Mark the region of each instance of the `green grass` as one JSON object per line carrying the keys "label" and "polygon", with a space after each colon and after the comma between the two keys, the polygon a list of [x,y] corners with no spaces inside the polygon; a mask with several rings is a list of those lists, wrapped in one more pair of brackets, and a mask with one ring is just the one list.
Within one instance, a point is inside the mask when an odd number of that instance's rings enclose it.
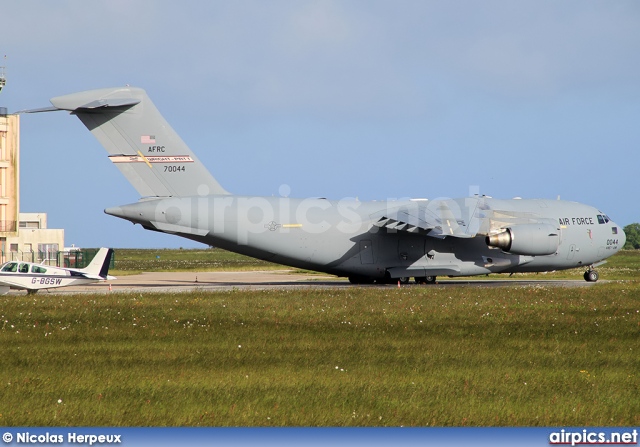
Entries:
{"label": "green grass", "polygon": [[337,290],[288,290],[166,294],[79,296],[0,296],[0,344],[3,356],[0,372],[0,425],[9,426],[443,426],[638,426],[640,422],[640,282],[632,280],[575,288],[535,286],[490,289],[471,287],[348,288]]}
{"label": "green grass", "polygon": [[632,279],[640,280],[640,250],[622,250],[615,255],[608,259],[606,264],[598,268],[602,278],[619,280]]}
{"label": "green grass", "polygon": [[[640,250],[622,250],[607,260],[606,263],[596,268],[599,273],[601,279],[610,280],[640,279]],[[587,267],[580,267],[573,269],[542,273],[515,274],[510,278],[515,279],[581,279]],[[488,279],[508,279],[507,275],[490,275]]]}
{"label": "green grass", "polygon": [[174,271],[231,271],[264,270],[286,269],[288,267],[256,259],[217,248],[210,248],[206,249],[115,249],[115,268],[109,272],[116,276],[136,274],[143,272]]}

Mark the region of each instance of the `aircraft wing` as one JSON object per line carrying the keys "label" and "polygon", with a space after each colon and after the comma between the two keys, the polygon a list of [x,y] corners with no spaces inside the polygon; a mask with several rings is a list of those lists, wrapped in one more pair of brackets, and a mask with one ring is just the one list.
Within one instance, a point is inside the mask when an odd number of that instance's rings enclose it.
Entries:
{"label": "aircraft wing", "polygon": [[430,237],[443,238],[447,237],[468,238],[474,237],[479,234],[486,235],[500,231],[504,228],[520,224],[541,223],[557,224],[553,219],[543,218],[538,214],[523,210],[505,209],[499,201],[494,200],[491,207],[483,197],[472,197],[460,199],[449,199],[421,200],[405,202],[396,207],[389,207],[385,210],[372,214],[373,225],[391,230],[425,234]]}
{"label": "aircraft wing", "polygon": [[467,206],[460,208],[459,200],[445,199],[444,200],[422,201],[414,201],[395,208],[391,208],[371,215],[375,226],[392,230],[413,233],[424,233],[431,237],[442,238],[449,236],[463,238],[470,238],[475,236],[477,232],[473,230],[470,224],[473,219],[473,211],[475,211],[475,201],[470,214]]}

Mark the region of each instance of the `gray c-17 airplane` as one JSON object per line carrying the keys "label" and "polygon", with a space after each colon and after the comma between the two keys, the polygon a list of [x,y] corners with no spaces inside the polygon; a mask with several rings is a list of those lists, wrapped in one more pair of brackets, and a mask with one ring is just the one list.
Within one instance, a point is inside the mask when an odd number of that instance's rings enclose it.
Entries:
{"label": "gray c-17 airplane", "polygon": [[138,202],[105,209],[105,213],[139,224],[145,229],[173,234],[213,246],[276,263],[347,277],[353,283],[409,281],[413,277],[417,283],[434,283],[437,276],[468,276],[494,273],[539,272],[585,267],[585,281],[598,281],[596,268],[625,245],[625,233],[606,214],[591,206],[570,201],[535,199],[502,200],[478,195],[456,199],[419,199],[361,202],[347,199],[337,201],[320,198],[299,199],[284,197],[240,196],[231,194],[220,185],[160,114],[143,89],[131,87],[117,87],[80,92],[51,99],[52,107],[27,112],[66,110],[77,116],[107,150],[108,156],[142,197]]}

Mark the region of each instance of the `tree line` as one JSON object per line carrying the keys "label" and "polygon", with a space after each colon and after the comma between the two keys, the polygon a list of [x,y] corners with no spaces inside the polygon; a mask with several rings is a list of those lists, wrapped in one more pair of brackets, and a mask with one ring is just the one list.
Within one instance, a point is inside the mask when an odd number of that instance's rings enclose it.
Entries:
{"label": "tree line", "polygon": [[633,223],[624,227],[624,231],[626,236],[626,242],[623,249],[640,249],[640,223]]}

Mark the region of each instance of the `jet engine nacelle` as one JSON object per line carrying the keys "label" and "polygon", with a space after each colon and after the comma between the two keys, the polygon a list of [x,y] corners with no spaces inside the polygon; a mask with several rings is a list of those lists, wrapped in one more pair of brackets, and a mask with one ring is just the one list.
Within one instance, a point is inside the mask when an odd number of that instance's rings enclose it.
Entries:
{"label": "jet engine nacelle", "polygon": [[558,229],[552,225],[546,224],[521,224],[506,228],[500,232],[486,237],[486,242],[489,247],[499,248],[508,253],[531,256],[550,255],[556,252],[560,241]]}

